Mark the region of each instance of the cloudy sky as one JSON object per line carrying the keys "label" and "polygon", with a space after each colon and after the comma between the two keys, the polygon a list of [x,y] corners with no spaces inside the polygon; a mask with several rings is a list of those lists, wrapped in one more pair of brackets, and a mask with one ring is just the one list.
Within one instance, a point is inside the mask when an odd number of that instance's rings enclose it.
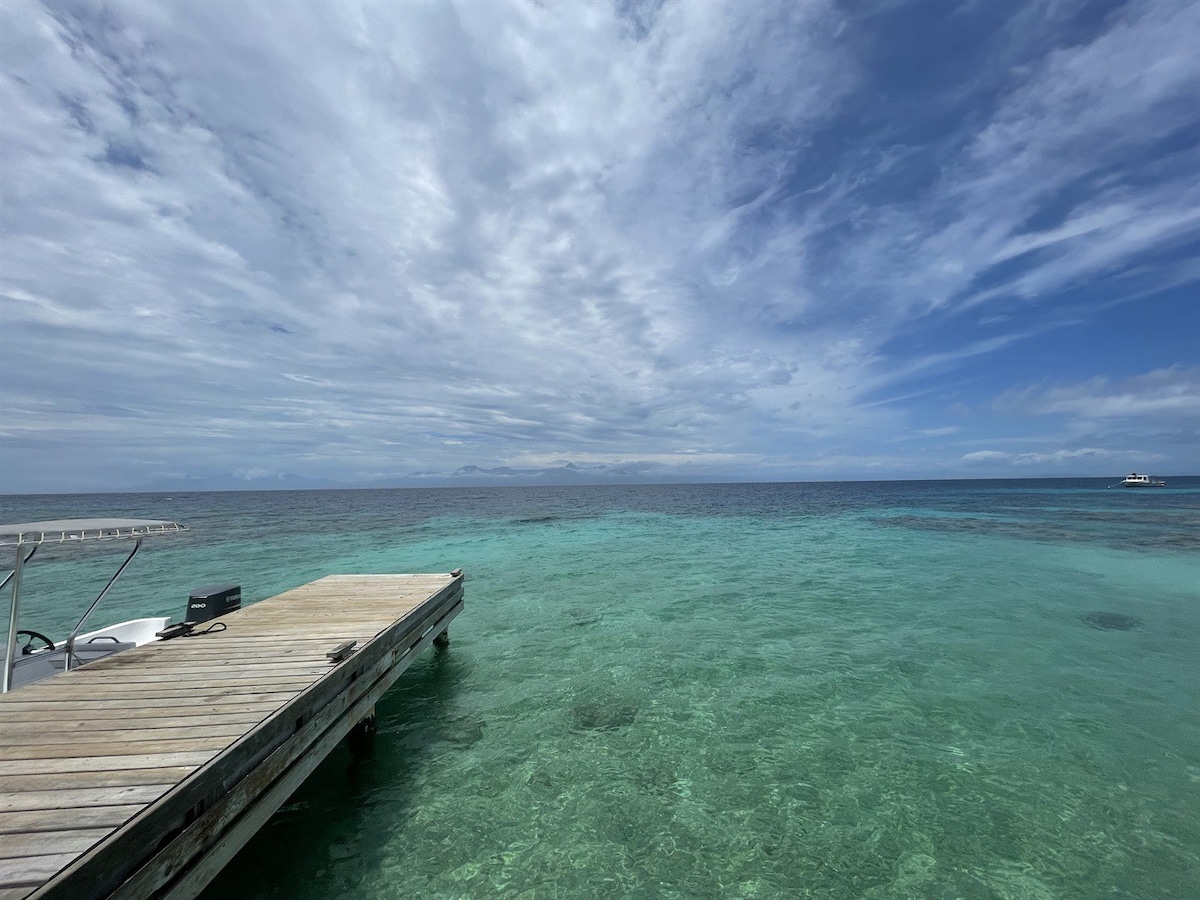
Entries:
{"label": "cloudy sky", "polygon": [[1193,2],[702,2],[70,3],[5,0],[0,6],[0,492],[113,490],[150,484],[389,483],[470,466],[532,470],[569,464],[617,479],[783,480],[1200,472],[1200,4]]}

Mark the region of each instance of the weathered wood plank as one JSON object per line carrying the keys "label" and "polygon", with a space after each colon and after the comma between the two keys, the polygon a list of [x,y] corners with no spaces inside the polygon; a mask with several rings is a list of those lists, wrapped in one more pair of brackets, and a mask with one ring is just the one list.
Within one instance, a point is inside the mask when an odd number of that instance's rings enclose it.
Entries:
{"label": "weathered wood plank", "polygon": [[[201,684],[197,686],[180,685],[172,687],[167,686],[139,689],[137,696],[143,699],[174,699],[198,703],[215,702],[225,698],[237,698],[249,693],[296,693],[311,685],[312,680],[297,680],[269,684],[253,689],[236,683],[221,685]],[[91,689],[72,686],[69,690],[56,690],[47,694],[46,698],[82,700],[91,695],[102,700],[117,700],[130,697],[131,693],[127,686],[98,684]]]}
{"label": "weathered wood plank", "polygon": [[115,754],[98,757],[85,755],[70,757],[0,761],[0,775],[20,776],[27,774],[52,773],[79,771],[110,771],[122,769],[135,769],[180,766],[197,767],[207,762],[217,754],[216,750],[194,751],[140,754]]}
{"label": "weathered wood plank", "polygon": [[[194,691],[198,686],[216,689],[226,687],[244,687],[248,684],[308,683],[315,679],[309,676],[320,676],[330,667],[328,663],[322,665],[307,662],[299,665],[271,666],[246,666],[230,665],[224,668],[173,671],[143,671],[135,670],[106,672],[103,686],[110,689],[131,685],[178,684]],[[70,693],[88,689],[89,684],[69,681],[56,687],[57,692]],[[67,677],[59,676],[57,680],[68,681]]]}
{"label": "weathered wood plank", "polygon": [[26,790],[156,784],[174,784],[195,770],[196,766],[163,767],[31,774],[0,776],[0,792]]}
{"label": "weathered wood plank", "polygon": [[28,886],[35,888],[73,859],[78,854],[68,853],[62,853],[42,856],[27,857],[16,860],[0,860],[0,887]]}
{"label": "weathered wood plank", "polygon": [[28,790],[16,792],[0,792],[0,812],[65,809],[70,808],[123,805],[134,803],[148,803],[160,797],[170,789],[170,785],[159,784],[80,789]]}
{"label": "weathered wood plank", "polygon": [[145,711],[150,715],[152,710],[158,709],[161,716],[166,710],[173,714],[206,714],[207,710],[220,708],[224,711],[241,707],[280,705],[294,692],[285,690],[268,692],[256,691],[231,692],[206,699],[196,699],[182,702],[177,698],[154,698],[138,696],[136,706],[131,705],[130,698],[104,700],[76,698],[46,699],[15,699],[6,705],[5,714],[37,716],[43,711],[50,715],[90,713],[99,711],[97,715],[111,715],[111,711],[132,712]]}
{"label": "weathered wood plank", "polygon": [[7,746],[15,752],[24,747],[51,747],[51,737],[58,743],[74,746],[85,737],[88,743],[105,743],[120,742],[127,745],[138,741],[168,739],[176,740],[224,737],[233,738],[240,737],[246,730],[245,724],[255,724],[256,720],[252,720],[248,723],[215,723],[207,721],[175,726],[147,724],[140,722],[124,729],[110,729],[58,730],[48,738],[44,732],[18,732],[4,735]]}
{"label": "weathered wood plank", "polygon": [[70,816],[70,822],[65,824],[51,816],[46,810],[19,811],[0,813],[0,833],[8,834],[21,833],[32,833],[46,827],[60,831],[68,824],[81,828],[92,827],[103,827],[111,831],[122,824],[144,808],[144,804],[134,804],[98,807],[76,808],[62,811]]}
{"label": "weathered wood plank", "polygon": [[48,854],[73,852],[78,853],[85,851],[110,833],[109,828],[80,828],[80,829],[26,833],[22,834],[0,834],[0,860],[21,858]]}
{"label": "weathered wood plank", "polygon": [[[287,637],[285,643],[274,638],[270,641],[255,642],[241,641],[237,642],[215,643],[205,647],[148,654],[158,666],[158,660],[170,660],[161,665],[183,665],[226,664],[230,662],[268,662],[272,660],[291,661],[307,660],[314,661],[323,661],[330,642],[328,636],[319,641],[308,641],[301,645],[300,638]],[[124,662],[121,666],[115,665],[115,661],[128,654],[114,654],[114,665],[106,667],[106,671],[112,672],[127,668],[141,668],[145,666],[145,661]],[[351,641],[365,641],[374,635],[358,634],[345,639]],[[95,667],[97,662],[92,662],[91,666]]]}
{"label": "weathered wood plank", "polygon": [[[173,675],[169,672],[131,672],[111,675],[104,680],[103,690],[109,693],[124,690],[130,695],[144,687],[149,690],[175,689],[186,692],[182,696],[195,695],[198,691],[239,690],[252,690],[259,686],[276,688],[281,685],[307,685],[321,677],[330,666],[309,663],[302,667],[271,668],[265,667],[258,670],[229,668],[223,672],[190,672]],[[85,690],[78,685],[64,686],[58,694],[62,696],[77,696]]]}
{"label": "weathered wood plank", "polygon": [[[107,681],[119,681],[126,678],[151,674],[176,675],[180,677],[201,676],[210,674],[225,675],[232,673],[268,674],[272,671],[290,672],[296,669],[305,673],[328,665],[328,660],[315,654],[297,658],[269,657],[250,658],[222,656],[189,657],[181,654],[173,654],[164,660],[168,664],[148,666],[145,660],[139,660],[140,665],[112,666],[105,669]],[[92,663],[91,668],[99,664]]]}
{"label": "weathered wood plank", "polygon": [[[183,723],[201,721],[257,721],[269,711],[283,704],[281,700],[273,700],[245,703],[208,704],[196,707],[162,701],[140,702],[137,706],[115,707],[106,711],[93,709],[92,705],[81,701],[23,705],[20,718],[28,728],[30,723],[47,722],[61,723],[63,727],[75,729],[110,729],[127,728],[130,721],[145,722],[153,726],[155,720],[176,721]],[[111,714],[115,709],[120,709],[120,717]],[[0,717],[0,728],[7,721]]]}
{"label": "weathered wood plank", "polygon": [[97,742],[86,740],[64,743],[45,744],[39,747],[23,747],[0,746],[0,760],[12,760],[59,759],[134,754],[186,752],[223,749],[231,743],[231,738],[222,736],[213,738],[163,739],[148,739],[116,743]]}
{"label": "weathered wood plank", "polygon": [[[222,712],[212,712],[202,715],[178,715],[171,710],[157,707],[148,709],[132,709],[124,711],[120,719],[99,717],[86,719],[68,716],[63,716],[56,721],[56,726],[78,733],[94,734],[107,731],[148,730],[184,727],[199,727],[211,725],[252,724],[266,717],[275,705],[264,706],[246,711]],[[25,733],[4,737],[9,742],[28,742],[36,740],[40,735]]]}

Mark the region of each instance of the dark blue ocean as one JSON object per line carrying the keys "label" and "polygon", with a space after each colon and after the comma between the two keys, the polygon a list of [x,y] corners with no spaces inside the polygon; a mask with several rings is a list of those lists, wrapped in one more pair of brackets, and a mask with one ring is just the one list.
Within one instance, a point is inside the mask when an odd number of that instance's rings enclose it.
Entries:
{"label": "dark blue ocean", "polygon": [[[147,545],[93,622],[182,613],[191,587],[235,580],[251,602],[330,573],[467,572],[465,613],[451,627],[451,650],[420,659],[379,705],[379,734],[361,757],[339,748],[209,888],[206,898],[869,898],[1041,900],[1192,897],[1200,884],[1200,478],[1169,478],[1166,489],[1110,489],[1116,479],[510,488],[0,497],[3,522],[104,515],[176,519],[191,533]],[[114,548],[83,555],[42,551],[25,572],[23,626],[61,636],[115,568]]]}

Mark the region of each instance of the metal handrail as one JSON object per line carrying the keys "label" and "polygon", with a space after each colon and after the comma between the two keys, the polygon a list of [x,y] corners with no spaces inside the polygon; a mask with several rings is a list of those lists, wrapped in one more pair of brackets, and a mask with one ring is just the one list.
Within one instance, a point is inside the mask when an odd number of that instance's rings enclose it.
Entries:
{"label": "metal handrail", "polygon": [[[13,578],[16,573],[16,568],[14,567],[0,582],[0,590],[3,590],[4,586],[8,584],[9,580]],[[21,565],[27,564],[28,562],[37,551],[39,545],[35,545],[24,558]]]}
{"label": "metal handrail", "polygon": [[18,623],[19,619],[19,595],[21,575],[24,564],[31,558],[37,546],[27,555],[23,555],[22,548],[18,546],[16,552],[16,558],[13,570],[4,579],[5,584],[11,579],[13,583],[10,610],[10,617],[5,659],[3,671],[0,675],[0,693],[6,693],[10,691],[13,668],[15,666]]}
{"label": "metal handrail", "polygon": [[132,550],[104,588],[91,604],[68,635],[65,644],[64,671],[70,670],[75,639],[88,619],[129,563],[141,548],[142,539],[138,537]]}

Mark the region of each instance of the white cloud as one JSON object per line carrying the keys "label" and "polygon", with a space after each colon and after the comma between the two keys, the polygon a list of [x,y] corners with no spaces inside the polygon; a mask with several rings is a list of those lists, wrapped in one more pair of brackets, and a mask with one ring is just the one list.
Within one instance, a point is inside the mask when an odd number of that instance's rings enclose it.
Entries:
{"label": "white cloud", "polygon": [[968,453],[963,455],[963,460],[970,462],[988,462],[1015,459],[1015,455],[1003,451],[985,450]]}
{"label": "white cloud", "polygon": [[1073,463],[1083,459],[1097,459],[1101,460],[1123,458],[1127,453],[1105,449],[1088,447],[1075,449],[1062,449],[1051,452],[1039,453],[1030,452],[1024,453],[1012,453],[1001,451],[977,451],[963,455],[963,460],[969,462],[1004,462],[1024,466],[1042,465],[1048,463],[1052,464]]}
{"label": "white cloud", "polygon": [[1168,420],[1190,421],[1200,424],[1200,367],[1187,368],[1179,365],[1124,379],[1116,379],[1100,376],[1075,384],[1048,386],[1035,386],[1007,392],[997,400],[996,406],[1000,411],[1011,414],[1067,415],[1085,419],[1140,418],[1148,417],[1160,422]]}

